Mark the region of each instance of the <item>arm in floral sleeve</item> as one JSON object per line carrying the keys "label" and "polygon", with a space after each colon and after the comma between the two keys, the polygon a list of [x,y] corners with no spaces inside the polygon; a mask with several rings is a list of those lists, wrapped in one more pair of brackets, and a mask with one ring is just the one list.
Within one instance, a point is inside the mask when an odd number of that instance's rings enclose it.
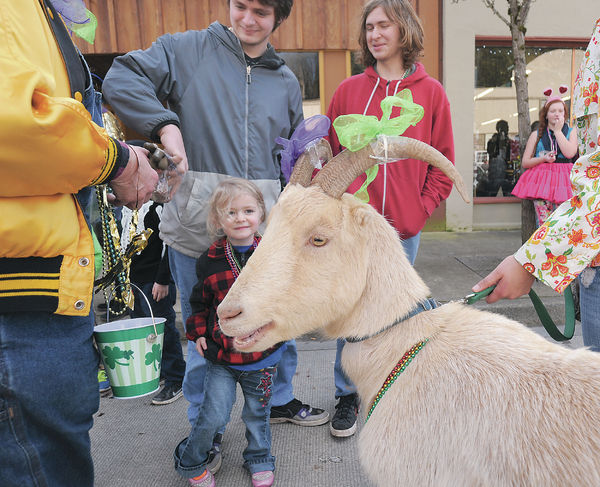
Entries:
{"label": "arm in floral sleeve", "polygon": [[571,181],[575,189],[573,197],[562,204],[514,255],[517,261],[531,274],[558,292],[562,292],[579,273],[590,264],[600,251],[600,150],[582,157],[575,163],[571,173]]}
{"label": "arm in floral sleeve", "polygon": [[576,122],[580,156],[570,173],[574,196],[559,207],[550,217],[514,255],[508,257],[489,274],[472,288],[475,293],[496,284],[494,291],[486,297],[486,302],[492,303],[504,298],[514,299],[528,292],[533,282],[532,275],[559,292],[563,291],[576,276],[589,265],[600,266],[600,167],[598,101],[600,76],[600,19],[598,19],[573,87],[572,107]]}
{"label": "arm in floral sleeve", "polygon": [[600,18],[596,23],[589,43],[584,55],[583,60],[576,77],[573,89],[572,104],[572,112],[576,120],[577,134],[580,154],[583,155],[597,151],[600,141],[599,122],[598,118],[599,110],[600,66]]}

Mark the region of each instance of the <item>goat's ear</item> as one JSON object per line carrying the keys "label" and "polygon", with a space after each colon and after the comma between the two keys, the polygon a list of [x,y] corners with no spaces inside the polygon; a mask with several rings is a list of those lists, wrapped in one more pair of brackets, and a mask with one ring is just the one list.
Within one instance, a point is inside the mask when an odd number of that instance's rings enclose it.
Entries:
{"label": "goat's ear", "polygon": [[373,213],[368,206],[364,205],[358,205],[353,207],[351,211],[351,215],[354,222],[359,226],[364,226],[368,224],[373,216]]}

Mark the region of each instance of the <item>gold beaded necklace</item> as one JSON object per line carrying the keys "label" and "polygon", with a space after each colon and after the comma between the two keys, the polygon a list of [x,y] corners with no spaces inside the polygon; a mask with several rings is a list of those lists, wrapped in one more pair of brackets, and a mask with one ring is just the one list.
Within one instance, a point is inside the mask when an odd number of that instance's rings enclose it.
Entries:
{"label": "gold beaded necklace", "polygon": [[[229,239],[226,239],[225,246],[225,252],[226,258],[229,264],[235,279],[239,276],[240,271],[243,266],[238,262],[231,244],[230,245]],[[251,246],[255,250],[259,241],[257,237],[254,237],[253,242]]]}

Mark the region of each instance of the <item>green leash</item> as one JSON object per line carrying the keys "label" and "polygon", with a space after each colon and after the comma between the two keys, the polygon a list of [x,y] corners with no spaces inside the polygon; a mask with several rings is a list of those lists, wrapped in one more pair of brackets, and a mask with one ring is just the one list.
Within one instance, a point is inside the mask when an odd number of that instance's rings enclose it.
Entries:
{"label": "green leash", "polygon": [[[575,324],[575,313],[573,296],[570,286],[565,289],[563,294],[565,302],[565,323],[564,334],[560,331],[553,321],[541,300],[532,288],[529,295],[538,316],[542,324],[550,336],[556,341],[564,341],[569,340],[574,336]],[[495,285],[487,288],[481,291],[467,295],[463,300],[463,304],[472,304],[490,294],[496,286]]]}

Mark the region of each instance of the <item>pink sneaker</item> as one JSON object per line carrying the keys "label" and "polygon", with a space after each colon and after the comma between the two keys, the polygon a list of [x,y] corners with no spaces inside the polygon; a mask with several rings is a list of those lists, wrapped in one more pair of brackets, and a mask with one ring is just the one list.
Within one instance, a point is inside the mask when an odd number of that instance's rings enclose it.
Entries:
{"label": "pink sneaker", "polygon": [[273,485],[274,479],[274,475],[273,471],[260,471],[252,474],[252,483],[253,487],[269,487]]}
{"label": "pink sneaker", "polygon": [[188,479],[190,487],[215,487],[215,482],[214,477],[211,472],[207,469],[202,475],[192,478]]}

